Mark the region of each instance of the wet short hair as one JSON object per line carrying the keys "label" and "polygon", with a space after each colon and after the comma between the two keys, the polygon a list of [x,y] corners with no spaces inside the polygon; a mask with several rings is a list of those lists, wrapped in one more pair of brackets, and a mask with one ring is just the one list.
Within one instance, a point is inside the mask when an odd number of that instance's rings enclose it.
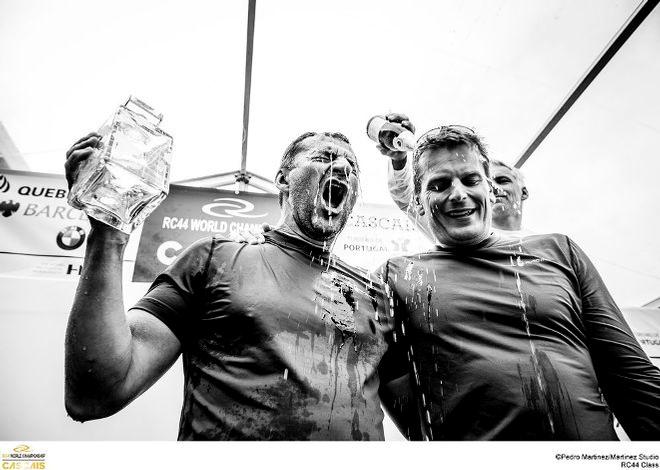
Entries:
{"label": "wet short hair", "polygon": [[[304,144],[305,140],[312,137],[322,136],[338,140],[350,146],[350,141],[344,134],[337,132],[314,132],[310,131],[302,134],[292,141],[286,149],[282,157],[278,171],[290,170],[294,167],[295,157],[302,151],[308,149]],[[280,191],[279,200],[280,206],[282,205],[283,197],[282,193]]]}
{"label": "wet short hair", "polygon": [[412,168],[413,172],[414,194],[418,196],[421,190],[422,169],[419,164],[420,157],[423,153],[430,150],[445,149],[451,150],[462,145],[477,149],[481,156],[480,160],[484,169],[486,177],[490,179],[490,162],[486,146],[482,138],[473,129],[460,125],[449,125],[436,128],[426,132],[419,138],[413,153]]}
{"label": "wet short hair", "polygon": [[511,166],[500,160],[490,160],[491,167],[496,166],[501,166],[506,168],[510,170],[512,174],[517,180],[521,187],[526,187],[526,183],[524,175],[518,168]]}
{"label": "wet short hair", "polygon": [[298,153],[299,153],[307,148],[304,144],[305,140],[311,137],[322,136],[332,138],[343,142],[350,146],[350,143],[348,139],[344,134],[337,132],[305,132],[291,142],[285,151],[282,157],[279,170],[277,171],[285,170],[289,170],[293,168],[295,159]]}

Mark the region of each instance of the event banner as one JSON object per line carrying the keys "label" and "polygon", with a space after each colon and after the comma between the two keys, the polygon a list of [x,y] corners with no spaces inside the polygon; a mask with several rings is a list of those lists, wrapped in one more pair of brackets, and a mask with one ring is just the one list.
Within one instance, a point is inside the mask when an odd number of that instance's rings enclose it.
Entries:
{"label": "event banner", "polygon": [[[229,236],[233,232],[261,231],[262,222],[274,225],[280,220],[280,209],[276,195],[241,192],[239,196],[231,191],[171,185],[169,195],[145,222],[138,248],[133,281],[150,282],[167,266],[172,263],[179,253],[195,241],[211,235]],[[393,206],[362,204],[356,206],[344,231],[332,248],[334,253],[349,263],[368,269],[376,268],[389,257],[426,250],[429,245],[415,230],[412,222],[401,212]]]}
{"label": "event banner", "polygon": [[233,232],[261,231],[262,223],[275,224],[279,221],[280,211],[277,196],[270,194],[260,194],[243,192],[238,195],[231,191],[171,185],[169,195],[155,211],[146,219],[139,244],[133,278],[134,282],[150,282],[186,248],[197,240],[213,235],[228,236]]}

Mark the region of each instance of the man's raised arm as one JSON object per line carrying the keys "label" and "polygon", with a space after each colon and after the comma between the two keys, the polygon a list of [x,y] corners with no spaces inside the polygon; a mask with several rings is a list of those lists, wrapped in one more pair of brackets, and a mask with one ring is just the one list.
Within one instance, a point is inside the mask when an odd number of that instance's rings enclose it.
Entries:
{"label": "man's raised arm", "polygon": [[[393,201],[401,211],[407,214],[408,217],[415,225],[429,240],[434,240],[427,225],[424,221],[417,213],[413,199],[413,178],[411,160],[405,151],[394,151],[387,148],[379,143],[376,147],[382,155],[388,157],[388,190]],[[406,115],[394,113],[384,116],[388,121],[397,124],[414,133],[415,127]]]}
{"label": "man's raised arm", "polygon": [[[91,230],[88,238],[82,272],[67,326],[65,346],[65,405],[68,413],[74,420],[83,421],[108,416],[120,410],[157,380],[177,358],[181,348],[180,342],[168,327],[151,314],[138,309],[125,312],[122,295],[122,275],[123,255],[129,236],[90,217]],[[78,177],[80,164],[92,155],[101,145],[99,134],[91,133],[75,143],[67,153],[65,168],[69,189]]]}

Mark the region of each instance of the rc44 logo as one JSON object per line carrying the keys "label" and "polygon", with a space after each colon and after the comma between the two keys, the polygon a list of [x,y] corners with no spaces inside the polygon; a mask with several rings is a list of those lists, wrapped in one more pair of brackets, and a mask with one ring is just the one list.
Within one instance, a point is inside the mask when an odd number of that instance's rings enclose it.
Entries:
{"label": "rc44 logo", "polygon": [[0,202],[0,212],[3,217],[10,217],[13,213],[17,212],[20,206],[19,202],[14,202],[12,199],[8,201],[4,201]]}
{"label": "rc44 logo", "polygon": [[202,207],[202,212],[209,215],[221,218],[239,217],[250,218],[258,218],[267,216],[267,213],[259,214],[250,214],[255,208],[251,202],[236,198],[217,198],[211,203],[207,204]]}

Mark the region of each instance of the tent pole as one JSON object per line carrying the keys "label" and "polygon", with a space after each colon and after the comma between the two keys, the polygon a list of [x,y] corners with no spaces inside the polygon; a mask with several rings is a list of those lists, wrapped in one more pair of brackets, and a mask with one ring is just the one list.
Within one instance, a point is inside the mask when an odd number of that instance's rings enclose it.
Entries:
{"label": "tent pole", "polygon": [[527,160],[593,81],[639,26],[658,4],[660,0],[643,0],[595,61],[574,87],[527,147],[513,166],[520,168]]}
{"label": "tent pole", "polygon": [[243,118],[242,151],[241,168],[241,172],[244,173],[246,169],[248,137],[251,84],[254,35],[256,0],[249,0],[246,49],[245,76],[244,95]]}

